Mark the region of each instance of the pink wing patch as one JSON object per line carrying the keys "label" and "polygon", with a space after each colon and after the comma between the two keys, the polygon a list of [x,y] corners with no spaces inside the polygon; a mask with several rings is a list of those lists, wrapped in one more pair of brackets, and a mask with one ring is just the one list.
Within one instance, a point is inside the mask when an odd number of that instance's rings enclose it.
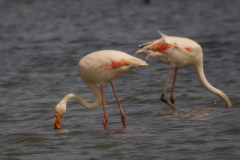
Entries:
{"label": "pink wing patch", "polygon": [[[163,43],[165,44],[163,44],[159,42],[160,43],[156,43],[151,46],[151,50],[155,52],[162,52],[166,51],[170,48],[172,47],[177,48],[178,48],[178,47],[171,44]],[[190,52],[192,51],[192,48],[190,47],[185,47],[186,50]]]}
{"label": "pink wing patch", "polygon": [[191,47],[185,47],[186,50],[190,52],[192,50]]}
{"label": "pink wing patch", "polygon": [[120,59],[122,60],[119,62],[111,61],[111,63],[110,64],[106,63],[102,64],[104,65],[99,68],[111,66],[113,68],[117,68],[122,66],[126,66],[126,65],[130,64],[130,62],[124,59]]}
{"label": "pink wing patch", "polygon": [[159,42],[159,43],[154,44],[151,46],[151,50],[157,52],[155,51],[162,52],[163,52],[167,50],[172,47],[172,45],[165,43],[163,44]]}

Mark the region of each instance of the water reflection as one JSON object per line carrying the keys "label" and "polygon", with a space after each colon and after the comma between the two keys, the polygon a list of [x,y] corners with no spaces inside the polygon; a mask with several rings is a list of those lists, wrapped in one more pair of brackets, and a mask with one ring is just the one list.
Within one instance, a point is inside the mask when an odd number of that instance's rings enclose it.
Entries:
{"label": "water reflection", "polygon": [[68,133],[71,132],[66,129],[56,129],[54,130],[58,133]]}

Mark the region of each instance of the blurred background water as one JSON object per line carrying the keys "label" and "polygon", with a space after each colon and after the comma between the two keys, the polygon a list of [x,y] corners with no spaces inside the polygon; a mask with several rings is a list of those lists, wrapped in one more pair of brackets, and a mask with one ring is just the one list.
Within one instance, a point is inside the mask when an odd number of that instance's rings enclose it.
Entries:
{"label": "blurred background water", "polygon": [[[147,4],[142,0],[70,0],[66,1],[42,0],[0,0],[0,7],[0,150],[0,159],[7,159],[92,159],[167,159],[171,160],[222,159],[240,159],[240,126],[239,122],[240,104],[239,100],[240,58],[239,52],[240,44],[240,9],[240,1],[234,0],[191,1],[161,0],[152,0]],[[204,57],[204,66],[206,78],[214,86],[222,90],[229,98],[232,104],[232,109],[226,109],[225,102],[215,95],[207,91],[202,87],[192,66],[180,67],[177,79],[175,96],[177,108],[173,110],[159,99],[171,67],[153,58],[148,59],[149,66],[144,68],[137,68],[116,79],[114,83],[120,101],[126,116],[127,127],[123,129],[117,104],[109,84],[105,84],[105,94],[109,121],[108,130],[104,130],[102,125],[103,115],[102,106],[93,110],[86,109],[73,100],[68,103],[67,111],[62,120],[62,130],[54,130],[52,124],[52,118],[55,106],[68,93],[77,93],[90,102],[94,100],[94,96],[78,75],[77,64],[83,56],[94,51],[108,49],[119,50],[140,58],[146,59],[134,54],[140,44],[160,38],[158,30],[167,35],[187,37],[196,41],[202,46]],[[171,85],[169,85],[166,96],[169,97]]]}

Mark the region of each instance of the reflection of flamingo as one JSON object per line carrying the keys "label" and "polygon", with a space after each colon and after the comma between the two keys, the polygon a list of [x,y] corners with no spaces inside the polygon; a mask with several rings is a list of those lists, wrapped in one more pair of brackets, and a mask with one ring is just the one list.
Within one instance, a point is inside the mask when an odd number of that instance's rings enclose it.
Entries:
{"label": "reflection of flamingo", "polygon": [[[82,79],[93,92],[96,97],[94,102],[90,103],[86,102],[83,98],[75,94],[69,94],[64,97],[58,104],[55,108],[55,111],[53,119],[53,126],[58,129],[61,129],[60,121],[66,111],[66,105],[69,99],[75,99],[83,106],[88,109],[94,109],[98,107],[103,101],[104,121],[103,119],[104,128],[107,128],[108,117],[107,117],[105,101],[103,89],[103,84],[108,82],[112,84],[111,85],[119,107],[121,115],[121,119],[124,127],[126,127],[125,116],[120,104],[116,93],[113,84],[113,80],[121,75],[126,72],[134,68],[144,66],[148,66],[148,64],[144,61],[135,57],[129,55],[123,52],[110,50],[104,50],[89,54],[84,57],[79,61],[78,68],[79,74]],[[101,90],[97,87],[95,83],[99,83]]]}
{"label": "reflection of flamingo", "polygon": [[[228,108],[230,108],[231,104],[229,100],[225,94],[223,92],[209,84],[205,77],[203,69],[203,57],[202,50],[199,44],[198,44],[192,40],[186,38],[167,36],[158,32],[162,35],[161,39],[146,43],[139,46],[140,50],[139,50],[135,53],[138,54],[144,55],[148,57],[151,56],[157,58],[165,63],[170,65],[171,67],[164,89],[162,93],[161,100],[166,103],[172,107],[175,107],[174,102],[174,91],[176,79],[177,71],[179,66],[192,65],[194,66],[198,75],[200,81],[203,86],[209,91],[219,96],[225,101]],[[169,80],[174,69],[175,68],[174,78],[173,83],[170,99],[171,99],[171,103],[166,100],[165,95]]]}

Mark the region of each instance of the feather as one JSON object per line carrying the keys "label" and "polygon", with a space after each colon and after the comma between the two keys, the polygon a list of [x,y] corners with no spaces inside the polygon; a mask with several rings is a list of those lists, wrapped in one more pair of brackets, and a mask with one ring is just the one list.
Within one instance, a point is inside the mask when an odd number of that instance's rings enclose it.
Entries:
{"label": "feather", "polygon": [[154,43],[152,42],[148,42],[146,43],[145,43],[141,45],[139,45],[140,50],[141,49],[148,45]]}

